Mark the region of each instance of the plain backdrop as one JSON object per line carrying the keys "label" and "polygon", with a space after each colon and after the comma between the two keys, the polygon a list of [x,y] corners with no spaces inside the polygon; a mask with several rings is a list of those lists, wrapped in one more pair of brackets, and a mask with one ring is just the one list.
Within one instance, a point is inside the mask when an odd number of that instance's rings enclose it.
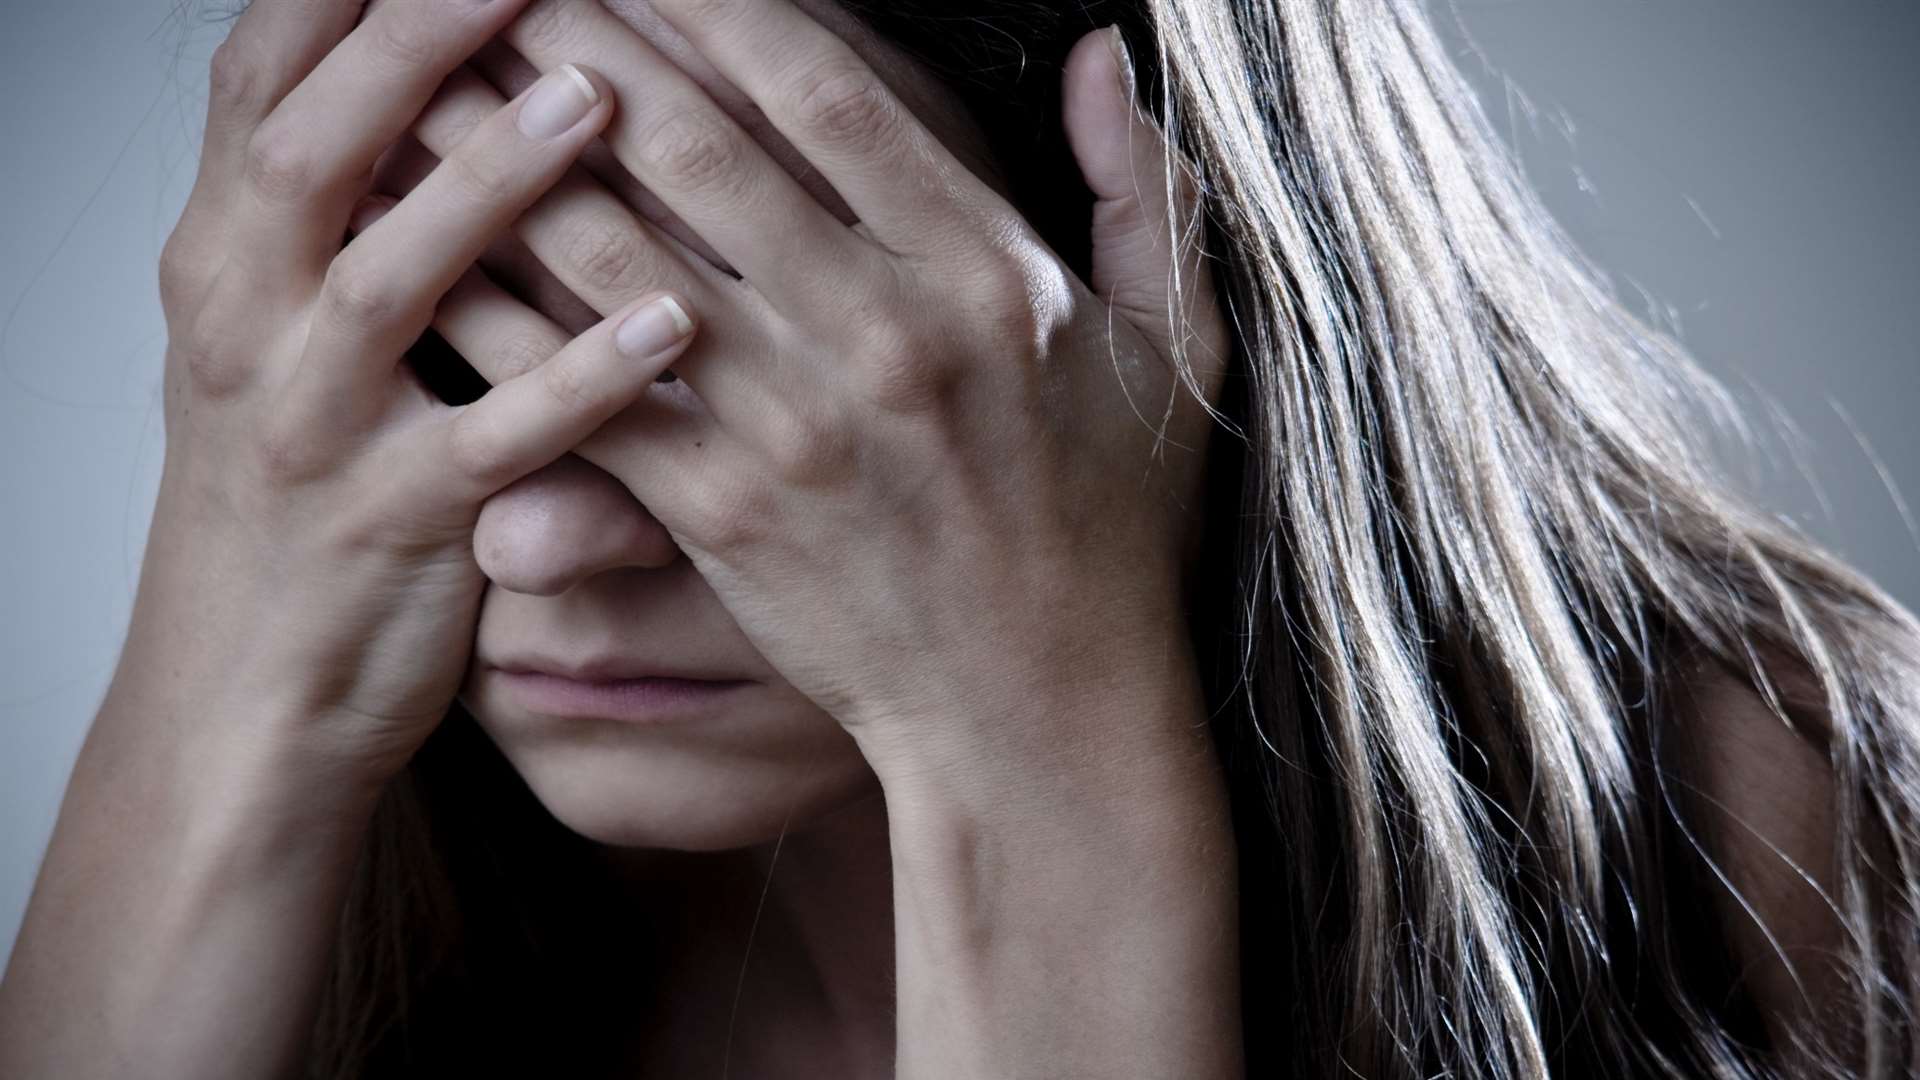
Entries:
{"label": "plain backdrop", "polygon": [[[1846,555],[1910,607],[1920,606],[1920,546],[1895,492],[1920,485],[1920,288],[1920,217],[1913,204],[1920,138],[1920,7],[1903,0],[1692,0],[1688,2],[1435,0],[1434,18],[1555,211],[1635,310],[1674,330],[1748,405],[1759,447],[1731,464],[1767,503]],[[113,669],[133,594],[162,451],[158,389],[165,338],[156,295],[155,262],[193,178],[207,60],[224,27],[194,13],[203,0],[9,0],[0,11],[0,370],[0,939],[9,950],[74,756]]]}

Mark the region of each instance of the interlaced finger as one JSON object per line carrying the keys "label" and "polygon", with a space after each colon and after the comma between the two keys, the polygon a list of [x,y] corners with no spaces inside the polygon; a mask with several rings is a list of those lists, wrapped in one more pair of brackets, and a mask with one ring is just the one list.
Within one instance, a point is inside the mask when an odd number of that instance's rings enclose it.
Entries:
{"label": "interlaced finger", "polygon": [[[577,165],[514,224],[515,232],[526,246],[563,285],[602,314],[609,314],[648,289],[668,289],[686,295],[704,310],[713,310],[709,290],[734,284],[705,261],[688,257],[677,243],[651,227]],[[503,106],[503,95],[473,72],[462,67],[450,77],[416,123],[413,134],[427,150],[444,158],[474,127]]]}
{"label": "interlaced finger", "polygon": [[236,209],[233,252],[257,275],[319,273],[333,257],[355,203],[364,195],[376,160],[406,131],[446,75],[518,13],[527,0],[387,0],[379,5],[289,93],[250,135],[245,153],[245,197]]}
{"label": "interlaced finger", "polygon": [[412,192],[357,236],[332,264],[316,304],[291,408],[321,410],[337,424],[353,424],[377,412],[377,388],[385,385],[406,347],[430,324],[434,307],[495,237],[560,176],[609,119],[613,103],[603,87],[578,68],[565,65],[480,126]]}
{"label": "interlaced finger", "polygon": [[[498,287],[477,269],[464,276],[442,304],[433,324],[436,331],[495,387],[474,404],[478,406],[499,395],[488,414],[464,422],[504,426],[508,410],[550,407],[554,385],[565,387],[577,380],[563,372],[546,388],[531,383],[548,364],[637,363],[633,376],[652,379],[685,355],[686,344],[677,345],[672,353],[648,359],[635,355],[646,347],[629,345],[620,361],[622,330],[632,313],[648,311],[646,303],[634,302],[602,324],[575,338]],[[629,395],[618,412],[565,447],[620,480],[649,508],[686,504],[718,461],[737,462],[736,445],[692,396],[677,386],[655,384]],[[526,397],[517,404],[507,400],[518,395]],[[587,367],[574,369],[584,379]],[[679,315],[691,318],[682,305]],[[704,336],[710,323],[697,331]]]}
{"label": "interlaced finger", "polygon": [[979,233],[983,216],[1005,210],[1004,201],[972,173],[914,115],[866,61],[844,39],[786,0],[654,0],[653,6],[732,83],[748,95],[774,125],[835,187],[874,238],[895,252],[950,251],[957,234]]}
{"label": "interlaced finger", "polygon": [[541,71],[574,56],[594,64],[612,80],[625,106],[606,137],[620,163],[783,312],[831,313],[855,301],[858,284],[874,279],[873,248],[825,209],[686,73],[595,0],[538,0],[503,34],[507,43]]}

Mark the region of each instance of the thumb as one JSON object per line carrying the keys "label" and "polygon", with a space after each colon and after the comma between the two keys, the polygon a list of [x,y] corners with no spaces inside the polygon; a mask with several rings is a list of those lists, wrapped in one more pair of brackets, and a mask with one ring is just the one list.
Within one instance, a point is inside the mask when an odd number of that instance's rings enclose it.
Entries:
{"label": "thumb", "polygon": [[[1068,55],[1063,74],[1063,124],[1072,151],[1095,200],[1092,217],[1091,286],[1098,295],[1166,353],[1178,325],[1192,346],[1195,331],[1209,339],[1222,321],[1197,235],[1188,236],[1196,224],[1197,190],[1191,171],[1172,154],[1161,131],[1135,103],[1133,71],[1117,26],[1084,35]],[[1176,269],[1181,290],[1186,293],[1184,310],[1175,310],[1173,290]],[[1203,367],[1214,359],[1203,354],[1194,360]],[[1202,344],[1216,348],[1222,343],[1206,339]]]}

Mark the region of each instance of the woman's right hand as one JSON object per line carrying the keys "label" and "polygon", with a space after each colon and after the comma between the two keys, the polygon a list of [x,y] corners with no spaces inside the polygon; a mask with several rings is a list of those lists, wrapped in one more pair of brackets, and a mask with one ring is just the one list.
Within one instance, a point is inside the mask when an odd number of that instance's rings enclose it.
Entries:
{"label": "woman's right hand", "polygon": [[202,166],[187,208],[164,251],[160,288],[170,336],[165,375],[166,460],[129,633],[112,684],[83,746],[0,990],[0,1075],[233,1078],[299,1074],[344,897],[376,799],[451,704],[469,655],[484,580],[470,546],[480,506],[491,493],[566,453],[641,394],[683,347],[693,327],[682,309],[638,300],[465,407],[442,405],[411,373],[402,356],[485,246],[560,177],[611,117],[610,89],[599,77],[558,70],[484,122],[417,187],[341,246],[383,151],[407,132],[449,72],[502,29],[528,0],[384,0],[366,14],[347,0],[254,0],[216,56]]}
{"label": "woman's right hand", "polygon": [[125,660],[167,681],[167,702],[224,702],[293,730],[192,733],[217,741],[239,738],[381,781],[405,763],[451,703],[468,659],[484,581],[472,552],[472,530],[487,496],[569,451],[643,392],[684,346],[692,328],[683,304],[637,301],[552,356],[466,406],[447,406],[425,389],[401,358],[432,320],[437,303],[607,124],[613,109],[606,81],[571,68],[554,71],[479,127],[422,183],[392,207],[365,199],[376,158],[407,131],[447,74],[509,21],[526,0],[387,0],[352,27],[352,5],[256,0],[214,58],[207,140],[195,191],[162,256],[161,288],[169,335],[166,377],[167,458]]}

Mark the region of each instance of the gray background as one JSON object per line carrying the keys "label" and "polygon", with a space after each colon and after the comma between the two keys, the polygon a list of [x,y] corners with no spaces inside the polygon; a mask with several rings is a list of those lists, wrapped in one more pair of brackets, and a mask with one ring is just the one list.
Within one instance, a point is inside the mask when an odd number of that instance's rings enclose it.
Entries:
{"label": "gray background", "polygon": [[[1679,330],[1703,362],[1746,400],[1761,447],[1735,464],[1767,501],[1853,560],[1909,606],[1920,606],[1920,548],[1891,491],[1920,485],[1920,363],[1920,217],[1911,202],[1920,154],[1920,8],[1905,1],[1730,0],[1659,3],[1436,0],[1435,18],[1558,214],[1636,310]],[[0,932],[10,948],[72,759],[113,668],[135,584],[162,448],[157,389],[165,337],[154,287],[154,262],[191,183],[208,55],[223,29],[177,12],[171,0],[11,0],[0,31],[0,285],[0,866]]]}

